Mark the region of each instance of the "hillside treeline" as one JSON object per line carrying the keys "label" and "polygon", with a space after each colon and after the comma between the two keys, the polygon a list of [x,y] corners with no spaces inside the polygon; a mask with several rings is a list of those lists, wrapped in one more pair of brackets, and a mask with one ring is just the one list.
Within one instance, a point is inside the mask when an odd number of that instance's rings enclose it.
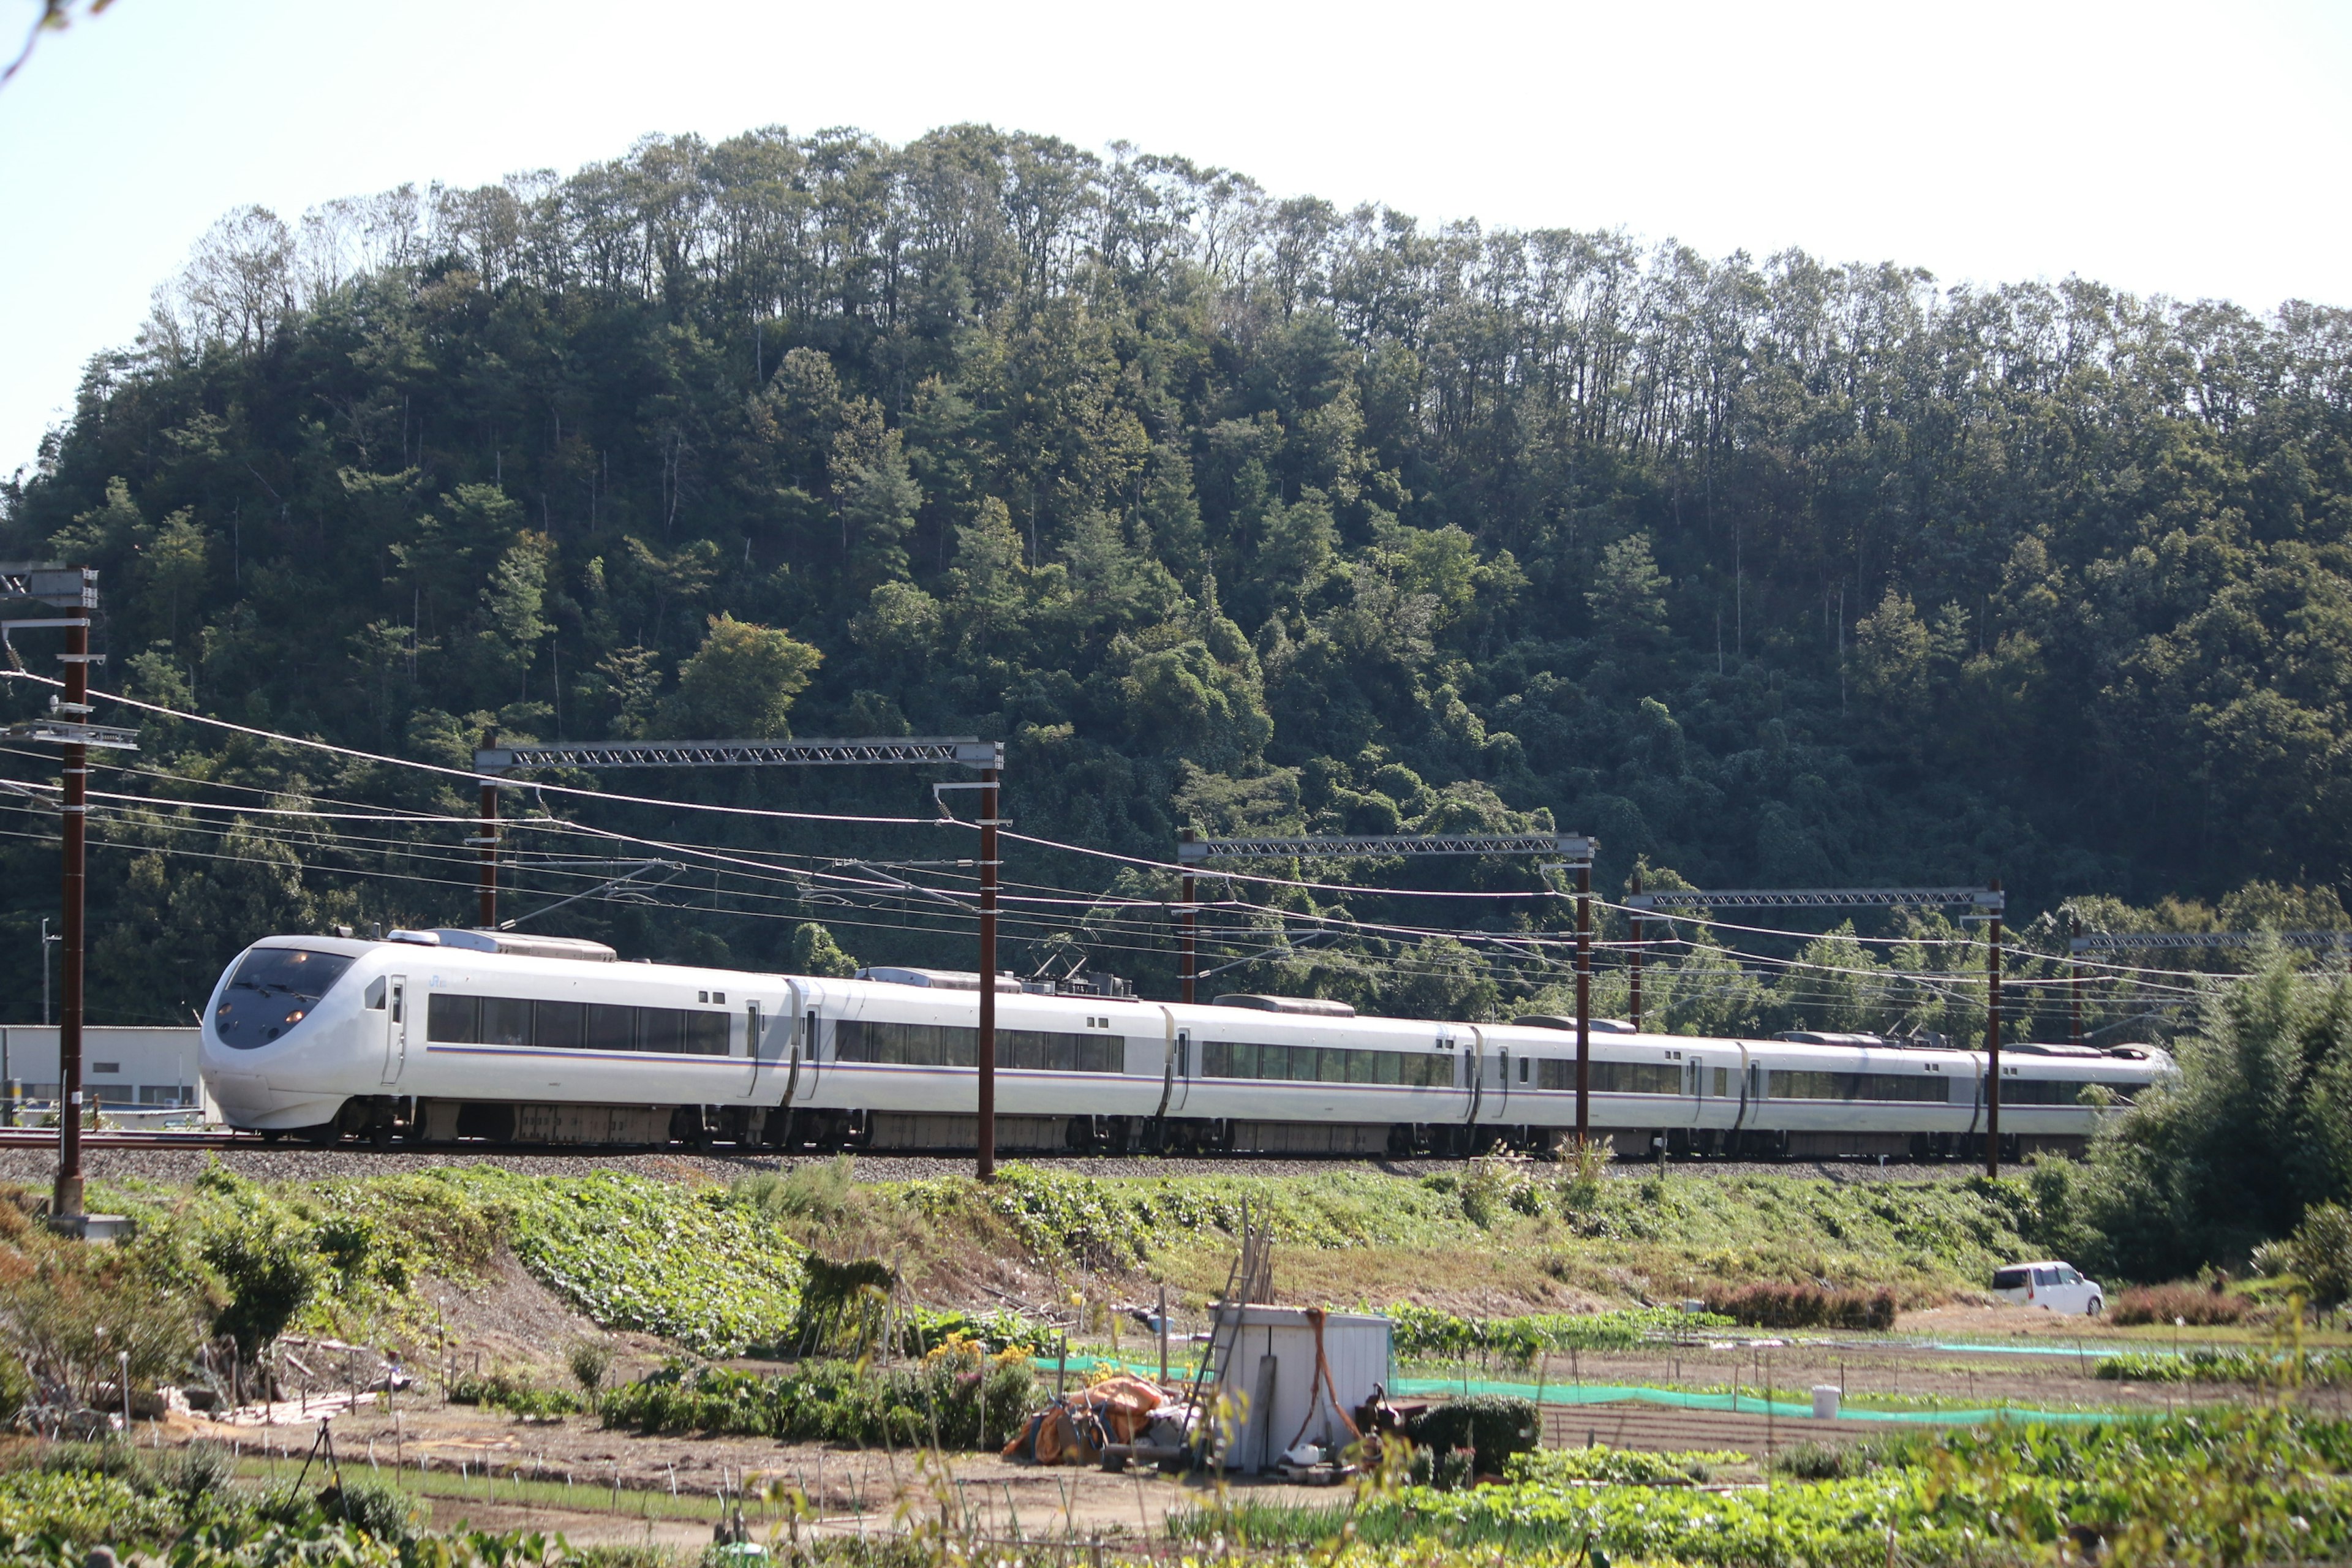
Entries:
{"label": "hillside treeline", "polygon": [[[2352,318],[2338,309],[2136,300],[2087,281],[1949,288],[1918,270],[1641,246],[1621,234],[1425,226],[1394,211],[1273,197],[1237,173],[961,125],[897,148],[851,132],[646,141],[614,162],[471,190],[406,188],[285,219],[245,209],[210,232],[135,345],[94,358],[74,415],[6,491],[0,556],[86,560],[104,572],[106,678],[151,699],[365,749],[459,764],[487,726],[515,735],[979,732],[1011,743],[1009,808],[1024,832],[1163,858],[1179,827],[1379,831],[1555,824],[1600,835],[1606,890],[1641,859],[1706,886],[2007,881],[2021,921],[2067,898],[2214,900],[2328,924],[2352,854]],[[305,877],[338,826],[255,823],[199,845],[161,822],[114,830],[175,855],[100,855],[100,992],[127,1016],[176,1014],[246,937],[302,921],[467,920],[464,868],[384,856],[373,878]],[[1292,960],[1295,982],[1418,1011],[1527,994],[1545,975],[1377,936]],[[465,809],[463,789],[161,725],[142,764],[233,785]],[[707,883],[706,914],[656,918],[587,905],[572,924],[667,951],[782,963],[817,907],[732,905]],[[873,774],[697,781],[706,798],[928,813],[913,783]],[[950,853],[891,831],[733,824],[706,833],[765,848],[905,857]],[[970,960],[866,911],[834,923],[860,956]],[[11,838],[5,899],[27,959],[52,858]],[[1422,924],[1558,925],[1559,910],[1416,909]],[[1104,889],[1114,868],[1016,849],[1038,881]],[[1523,866],[1414,867],[1444,885],[1535,887]],[[1097,931],[1100,964],[1164,980],[1170,959]],[[1768,991],[1742,1020],[1826,1022]],[[12,956],[0,1002],[26,1016],[36,976]]]}

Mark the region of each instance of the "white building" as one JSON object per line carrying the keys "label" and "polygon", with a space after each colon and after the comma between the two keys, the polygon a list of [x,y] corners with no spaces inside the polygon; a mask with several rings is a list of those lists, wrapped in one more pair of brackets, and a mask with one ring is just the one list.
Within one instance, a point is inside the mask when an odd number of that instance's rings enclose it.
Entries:
{"label": "white building", "polygon": [[[84,1095],[106,1108],[160,1108],[200,1103],[199,1030],[194,1027],[87,1026],[82,1030]],[[54,1101],[60,1092],[59,1029],[57,1026],[0,1025],[0,1096],[7,1081],[18,1082],[26,1100]]]}

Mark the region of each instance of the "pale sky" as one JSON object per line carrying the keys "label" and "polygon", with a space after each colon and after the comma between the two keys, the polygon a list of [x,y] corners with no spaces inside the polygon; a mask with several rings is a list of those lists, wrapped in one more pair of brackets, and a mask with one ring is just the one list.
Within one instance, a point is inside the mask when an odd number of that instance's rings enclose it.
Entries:
{"label": "pale sky", "polygon": [[[616,155],[641,133],[852,125],[898,142],[941,124],[981,120],[1098,149],[1115,140],[1244,171],[1275,194],[1382,202],[1425,219],[1618,229],[1717,254],[1801,247],[1825,258],[1921,265],[1947,282],[2088,276],[2138,293],[2226,297],[2265,311],[2290,297],[2352,306],[2352,5],[2337,1],[1938,4],[1454,0],[1449,5],[1201,4],[1179,7],[1027,3],[874,5],[580,0],[121,0],[44,41],[0,103],[0,472],[30,461],[42,431],[63,418],[88,355],[128,341],[199,233],[230,206],[259,202],[290,219],[314,202],[409,182],[467,184]],[[0,48],[12,54],[35,0],[0,0]]]}

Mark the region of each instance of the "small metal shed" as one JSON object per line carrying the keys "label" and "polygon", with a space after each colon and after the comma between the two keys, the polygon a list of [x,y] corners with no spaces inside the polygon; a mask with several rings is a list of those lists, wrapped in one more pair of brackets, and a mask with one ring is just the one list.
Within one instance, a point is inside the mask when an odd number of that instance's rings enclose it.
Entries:
{"label": "small metal shed", "polygon": [[1329,1374],[1328,1392],[1318,1368],[1318,1334],[1308,1309],[1253,1305],[1221,1305],[1215,1309],[1214,1338],[1220,1377],[1217,1394],[1231,1405],[1219,1428],[1226,1470],[1253,1474],[1272,1467],[1286,1450],[1303,1440],[1342,1447],[1349,1439],[1347,1426],[1333,1408],[1334,1400],[1349,1414],[1393,1381],[1393,1332],[1391,1321],[1376,1315],[1328,1312],[1322,1315],[1321,1354]]}

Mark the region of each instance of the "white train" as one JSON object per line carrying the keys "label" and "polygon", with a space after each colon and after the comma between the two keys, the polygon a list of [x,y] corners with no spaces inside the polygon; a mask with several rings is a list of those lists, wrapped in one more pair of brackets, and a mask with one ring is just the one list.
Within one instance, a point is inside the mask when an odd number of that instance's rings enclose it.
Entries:
{"label": "white train", "polygon": [[[614,1144],[718,1142],[790,1149],[970,1150],[975,1139],[976,976],[883,969],[846,981],[617,962],[610,948],[580,941],[446,929],[369,941],[298,936],[264,938],[229,965],[204,1015],[201,1073],[229,1123],[273,1136]],[[1574,1128],[1577,1061],[1572,1024],[1554,1018],[1496,1025],[1362,1017],[1331,1003],[1250,996],[1191,1006],[1094,995],[1034,994],[998,981],[998,1148],[1010,1152],[1189,1149],[1270,1153],[1397,1154],[1558,1145]],[[1591,1122],[1626,1152],[1809,1156],[1967,1156],[1980,1149],[1985,1120],[1983,1054],[1836,1035],[1749,1040],[1636,1033],[1621,1024],[1595,1024],[1591,1049]],[[2001,1131],[2006,1152],[2078,1148],[2104,1115],[2173,1067],[2158,1049],[2019,1046],[2002,1058]]]}

